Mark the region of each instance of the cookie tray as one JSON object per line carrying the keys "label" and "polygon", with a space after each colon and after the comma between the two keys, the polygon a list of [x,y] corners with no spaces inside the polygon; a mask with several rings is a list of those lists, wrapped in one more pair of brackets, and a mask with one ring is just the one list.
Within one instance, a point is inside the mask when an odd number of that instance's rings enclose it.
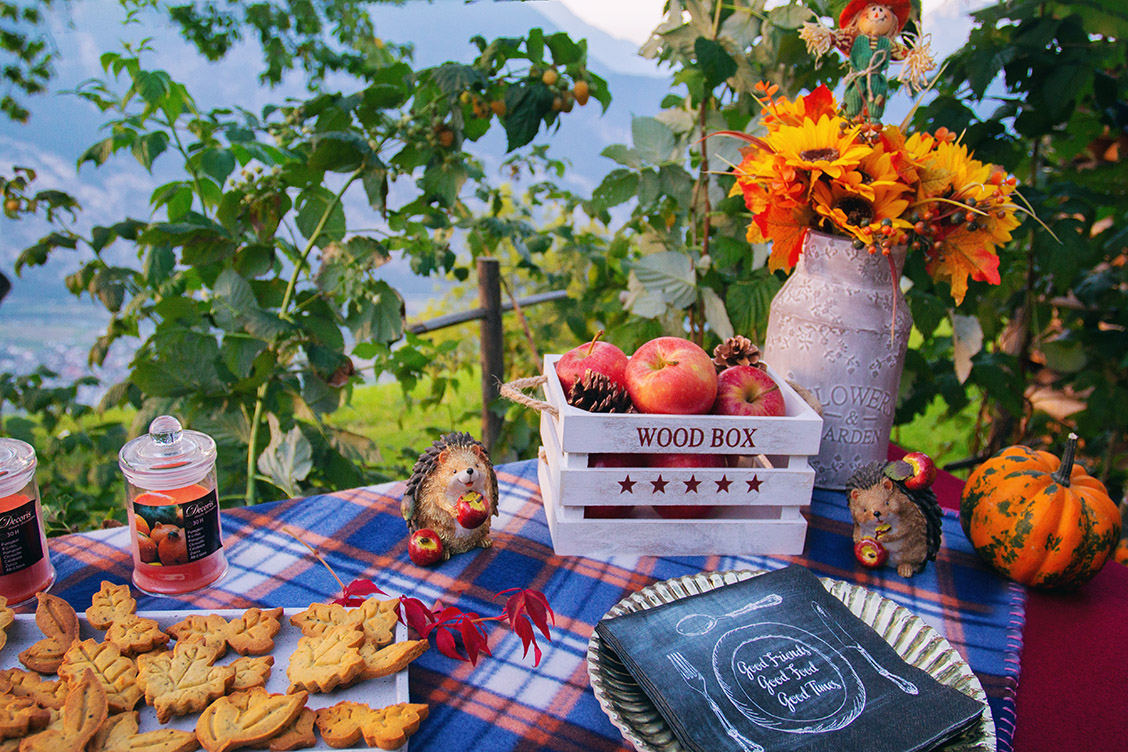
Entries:
{"label": "cookie tray", "polygon": [[[348,700],[365,703],[375,708],[409,701],[408,671],[404,670],[392,676],[363,681],[351,687],[335,690],[329,693],[310,693],[306,707],[316,709]],[[266,688],[271,693],[286,693],[289,684],[286,674],[289,659],[301,635],[300,630],[289,623],[289,617],[305,609],[289,608],[284,610],[281,629],[275,637],[275,646],[272,654],[275,660]],[[8,638],[7,643],[0,652],[0,668],[25,668],[17,659],[19,653],[43,637],[34,620],[34,614],[16,614],[14,623],[7,630]],[[197,610],[157,611],[140,611],[139,615],[156,620],[163,630],[190,615],[215,613],[229,620],[242,616],[244,609],[209,611]],[[174,717],[166,724],[158,724],[155,710],[141,701],[138,707],[141,732],[164,728],[194,729],[198,714]],[[83,613],[78,612],[80,639],[94,638],[101,641],[105,633],[90,626]],[[395,638],[397,642],[406,640],[406,625],[397,624]],[[216,665],[228,664],[241,656],[230,650]],[[332,750],[318,734],[317,743],[309,750]],[[400,752],[407,752],[411,739],[400,748]],[[365,745],[357,749],[369,750]]]}

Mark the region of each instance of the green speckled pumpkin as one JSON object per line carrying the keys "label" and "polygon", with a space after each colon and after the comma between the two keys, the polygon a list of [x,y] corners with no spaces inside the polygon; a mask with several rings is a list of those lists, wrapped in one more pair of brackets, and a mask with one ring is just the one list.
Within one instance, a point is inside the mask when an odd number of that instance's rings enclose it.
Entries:
{"label": "green speckled pumpkin", "polygon": [[1071,434],[1061,461],[1050,453],[1023,446],[1008,447],[978,467],[967,480],[961,502],[960,518],[965,533],[980,556],[1001,573],[1024,585],[1052,588],[1075,588],[1092,579],[1112,555],[1121,537],[1120,513],[1103,484],[1073,462],[1078,437]]}

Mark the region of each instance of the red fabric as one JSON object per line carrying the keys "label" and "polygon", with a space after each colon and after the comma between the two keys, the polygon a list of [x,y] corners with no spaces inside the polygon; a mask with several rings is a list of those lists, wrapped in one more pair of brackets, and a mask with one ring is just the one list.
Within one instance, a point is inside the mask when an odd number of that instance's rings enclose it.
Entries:
{"label": "red fabric", "polygon": [[[1128,748],[1128,567],[1110,561],[1092,581],[1076,592],[1054,593],[1028,589],[1019,683],[1016,698],[1015,752],[1120,752]],[[958,509],[964,481],[941,470],[933,487],[943,508]],[[906,451],[891,445],[888,458],[899,459]]]}

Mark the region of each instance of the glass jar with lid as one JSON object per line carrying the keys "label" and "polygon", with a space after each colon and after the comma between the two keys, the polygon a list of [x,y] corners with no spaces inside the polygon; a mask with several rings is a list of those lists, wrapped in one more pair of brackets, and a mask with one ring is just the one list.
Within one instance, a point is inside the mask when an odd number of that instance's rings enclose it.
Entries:
{"label": "glass jar with lid", "polygon": [[216,447],[214,440],[204,433],[184,429],[173,416],[160,416],[152,421],[147,434],[128,442],[119,453],[119,464],[126,479],[127,491],[126,506],[129,519],[134,567],[133,582],[140,590],[153,594],[173,595],[193,591],[214,583],[226,572],[227,564],[222,542],[215,467]]}
{"label": "glass jar with lid", "polygon": [[40,498],[36,477],[37,458],[34,449],[26,442],[9,438],[0,438],[0,595],[7,599],[8,605],[16,605],[32,598],[39,592],[47,590],[54,581],[55,572],[50,562],[43,522]]}

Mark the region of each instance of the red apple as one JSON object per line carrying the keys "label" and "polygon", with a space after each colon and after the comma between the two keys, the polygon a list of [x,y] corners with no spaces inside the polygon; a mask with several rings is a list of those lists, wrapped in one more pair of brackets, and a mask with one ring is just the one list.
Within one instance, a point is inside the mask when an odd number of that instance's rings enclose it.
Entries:
{"label": "red apple", "polygon": [[783,394],[778,385],[765,371],[755,366],[739,365],[727,368],[718,377],[717,399],[713,409],[714,414],[742,416],[784,416],[786,411]]}
{"label": "red apple", "polygon": [[901,459],[912,467],[913,475],[904,481],[905,487],[911,490],[917,490],[928,487],[936,480],[937,470],[934,462],[929,455],[922,452],[909,452]]}
{"label": "red apple", "polygon": [[458,522],[463,528],[472,529],[479,527],[488,519],[490,512],[489,504],[483,495],[475,491],[467,491],[460,496],[456,509]]}
{"label": "red apple", "polygon": [[625,373],[627,389],[635,408],[644,413],[679,414],[701,414],[709,412],[715,400],[717,389],[717,375],[712,359],[704,350],[689,340],[675,337],[661,337],[645,343],[629,360]]}
{"label": "red apple", "polygon": [[859,540],[854,547],[854,554],[859,563],[866,567],[871,569],[881,567],[886,561],[888,557],[888,551],[882,544],[873,538],[866,538]]}
{"label": "red apple", "polygon": [[[727,467],[727,462],[723,455],[709,454],[686,454],[657,454],[651,455],[648,463],[650,467],[687,468],[706,468]],[[660,516],[667,519],[696,519],[714,516],[718,507],[710,505],[654,505],[653,509]]]}
{"label": "red apple", "polygon": [[[594,453],[588,455],[588,468],[623,468],[642,467],[646,465],[646,456],[642,455],[618,453]],[[629,517],[634,507],[629,505],[590,505],[584,507],[584,518],[609,519]]]}
{"label": "red apple", "polygon": [[597,340],[604,333],[601,329],[591,342],[577,347],[564,354],[556,364],[556,372],[566,397],[570,397],[575,384],[583,377],[584,373],[588,370],[604,375],[621,388],[626,388],[624,372],[628,363],[628,358],[625,353],[613,344]]}
{"label": "red apple", "polygon": [[414,563],[420,566],[429,566],[440,560],[443,556],[443,544],[437,533],[433,529],[423,528],[414,532],[409,538],[408,547],[409,556]]}

